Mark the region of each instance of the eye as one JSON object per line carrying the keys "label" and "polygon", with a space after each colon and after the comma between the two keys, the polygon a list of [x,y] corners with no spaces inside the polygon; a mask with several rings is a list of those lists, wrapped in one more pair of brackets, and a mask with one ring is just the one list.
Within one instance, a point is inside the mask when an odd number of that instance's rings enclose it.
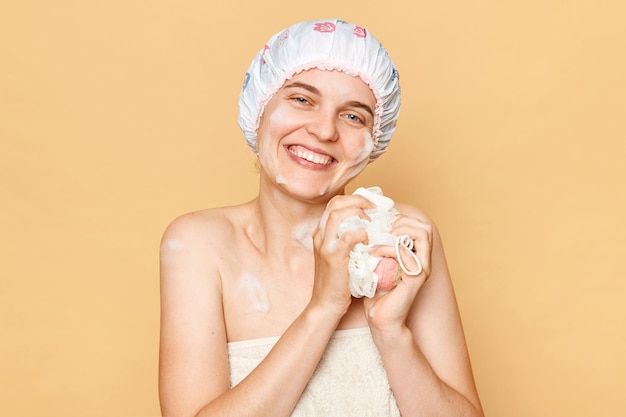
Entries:
{"label": "eye", "polygon": [[305,105],[310,104],[309,100],[304,97],[300,96],[294,96],[296,97],[292,97],[292,99],[295,103]]}
{"label": "eye", "polygon": [[358,123],[363,123],[363,121],[359,115],[355,114],[347,114],[346,117],[348,119],[351,121]]}

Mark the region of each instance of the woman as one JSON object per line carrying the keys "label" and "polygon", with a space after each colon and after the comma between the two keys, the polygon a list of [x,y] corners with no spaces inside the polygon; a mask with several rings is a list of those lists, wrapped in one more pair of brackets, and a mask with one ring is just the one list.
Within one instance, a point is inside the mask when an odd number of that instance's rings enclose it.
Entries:
{"label": "woman", "polygon": [[381,44],[365,29],[339,20],[302,22],[275,35],[251,63],[240,99],[240,126],[260,162],[259,196],[245,204],[196,212],[177,218],[164,233],[161,256],[162,315],[160,365],[160,396],[163,416],[400,416],[482,416],[482,411],[474,383],[458,311],[439,236],[432,222],[420,211],[407,205],[394,205],[397,212],[389,233],[395,236],[409,236],[413,256],[397,253],[391,245],[377,245],[371,253],[379,257],[404,259],[396,287],[361,298],[351,297],[349,266],[351,252],[356,246],[369,243],[366,229],[342,227],[349,218],[368,221],[377,205],[362,195],[344,195],[346,184],[386,150],[398,117],[400,92],[396,68]]}

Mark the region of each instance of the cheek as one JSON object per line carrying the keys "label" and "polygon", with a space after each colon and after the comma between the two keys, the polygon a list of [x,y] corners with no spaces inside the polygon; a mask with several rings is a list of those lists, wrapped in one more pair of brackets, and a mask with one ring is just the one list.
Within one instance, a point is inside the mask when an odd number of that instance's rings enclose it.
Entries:
{"label": "cheek", "polygon": [[374,149],[374,142],[373,137],[371,132],[367,131],[366,131],[364,135],[364,143],[363,150],[364,154],[363,157],[368,160],[371,154]]}
{"label": "cheek", "polygon": [[373,140],[372,136],[370,132],[365,132],[363,135],[363,140],[360,147],[358,147],[355,151],[356,156],[350,170],[350,180],[356,176],[363,171],[370,161],[370,155],[374,147]]}
{"label": "cheek", "polygon": [[289,119],[288,112],[279,107],[277,108],[267,109],[263,116],[259,130],[257,147],[259,148],[259,152],[263,148],[267,150],[271,143],[273,138],[279,138],[284,135],[285,132],[289,130]]}
{"label": "cheek", "polygon": [[285,121],[288,119],[285,113],[282,109],[278,108],[266,112],[263,117],[261,125],[258,132],[257,143],[260,163],[264,166],[269,159],[269,155],[276,151],[274,148],[277,144],[278,139],[283,136],[282,133],[286,125]]}
{"label": "cheek", "polygon": [[368,131],[364,130],[361,137],[361,141],[354,141],[359,143],[351,152],[353,156],[354,165],[362,165],[365,161],[365,166],[369,160],[370,155],[374,148],[374,144],[372,134]]}
{"label": "cheek", "polygon": [[274,108],[270,115],[268,120],[270,129],[271,130],[277,126],[285,125],[287,118],[285,110],[281,107]]}

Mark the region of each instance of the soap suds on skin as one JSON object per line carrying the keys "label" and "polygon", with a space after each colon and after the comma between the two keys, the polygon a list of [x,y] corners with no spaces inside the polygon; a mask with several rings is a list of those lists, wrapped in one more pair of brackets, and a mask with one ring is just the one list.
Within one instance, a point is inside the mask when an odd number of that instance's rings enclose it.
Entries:
{"label": "soap suds on skin", "polygon": [[[269,148],[271,145],[271,141],[269,137],[263,138],[257,137],[257,147],[258,151],[257,154],[262,167],[267,167],[271,166],[269,163],[273,157]],[[272,131],[272,126],[284,123],[285,117],[281,109],[276,109],[269,117],[268,130]],[[278,177],[276,180],[278,181]]]}
{"label": "soap suds on skin", "polygon": [[178,255],[178,253],[184,249],[184,245],[181,241],[173,239],[167,239],[161,243],[160,252],[162,261],[168,262]]}
{"label": "soap suds on skin", "polygon": [[312,220],[304,222],[298,225],[293,232],[293,236],[295,240],[302,244],[309,252],[313,252],[313,240],[312,236],[315,230],[319,223],[318,219],[312,219]]}
{"label": "soap suds on skin", "polygon": [[177,240],[171,239],[170,239],[165,242],[165,246],[169,249],[174,251],[182,249],[184,247],[183,243]]}
{"label": "soap suds on skin", "polygon": [[280,203],[280,202],[282,198],[281,192],[277,189],[274,189],[272,195],[273,195],[273,199],[276,203]]}
{"label": "soap suds on skin", "polygon": [[359,155],[356,157],[355,162],[339,171],[330,182],[320,189],[320,195],[326,195],[332,184],[336,184],[342,176],[344,176],[347,172],[347,181],[350,181],[363,171],[370,162],[370,155],[374,148],[374,144],[372,134],[369,132],[364,132],[363,139],[363,146]]}
{"label": "soap suds on skin", "polygon": [[253,275],[249,273],[244,273],[240,279],[238,288],[244,299],[246,313],[267,313],[271,308],[270,300],[261,281]]}

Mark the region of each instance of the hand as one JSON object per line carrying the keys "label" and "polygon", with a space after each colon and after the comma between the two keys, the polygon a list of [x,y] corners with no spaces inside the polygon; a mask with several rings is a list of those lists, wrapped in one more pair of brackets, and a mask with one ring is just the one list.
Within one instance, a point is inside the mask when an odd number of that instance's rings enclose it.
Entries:
{"label": "hand", "polygon": [[373,207],[368,200],[360,196],[335,196],[330,200],[323,215],[319,225],[313,236],[313,241],[315,260],[315,277],[311,302],[335,310],[341,317],[346,313],[351,302],[351,297],[349,289],[349,277],[348,266],[350,250],[358,243],[363,243],[367,241],[367,233],[363,230],[353,230],[345,232],[339,237],[338,232],[340,223],[348,217],[356,216],[366,219],[368,218],[364,211]]}
{"label": "hand", "polygon": [[[415,276],[408,275],[402,271],[401,280],[395,288],[387,292],[378,291],[372,299],[364,298],[364,304],[367,320],[371,327],[381,330],[390,329],[397,329],[404,326],[408,314],[422,286],[429,276],[431,271],[431,259],[433,239],[433,225],[429,220],[412,209],[398,215],[391,231],[392,234],[397,236],[404,235],[410,236],[414,243],[413,249],[422,265],[422,272]],[[410,254],[404,252],[408,249],[400,247],[399,252],[403,262],[409,271],[418,270],[418,265]],[[395,248],[390,246],[380,246],[372,254],[376,256],[387,256],[397,258]]]}

